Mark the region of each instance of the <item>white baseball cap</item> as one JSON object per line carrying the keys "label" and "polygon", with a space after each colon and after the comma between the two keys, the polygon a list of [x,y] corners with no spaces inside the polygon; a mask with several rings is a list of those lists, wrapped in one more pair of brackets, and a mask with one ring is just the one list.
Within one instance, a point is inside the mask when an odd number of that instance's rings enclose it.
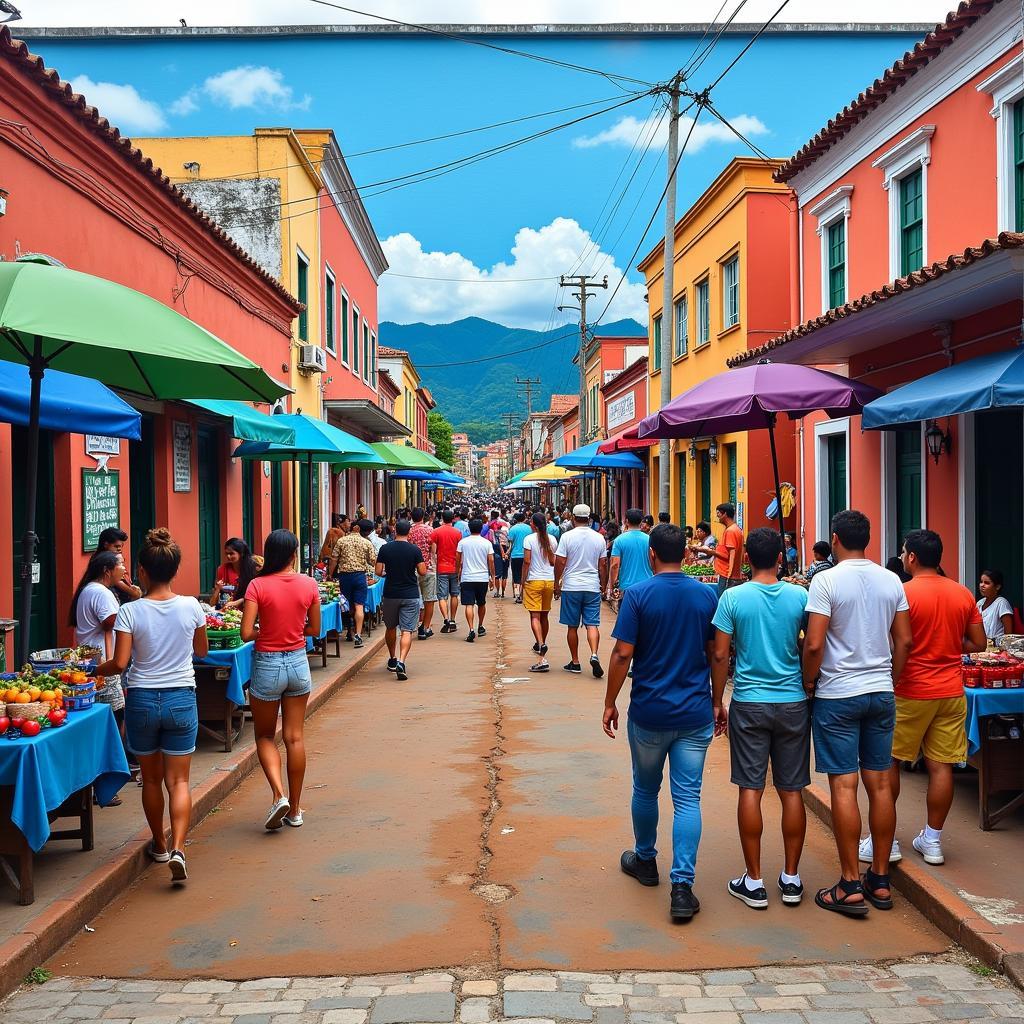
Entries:
{"label": "white baseball cap", "polygon": [[591,514],[591,510],[590,506],[581,503],[574,506],[573,511],[573,517],[577,519],[589,518]]}

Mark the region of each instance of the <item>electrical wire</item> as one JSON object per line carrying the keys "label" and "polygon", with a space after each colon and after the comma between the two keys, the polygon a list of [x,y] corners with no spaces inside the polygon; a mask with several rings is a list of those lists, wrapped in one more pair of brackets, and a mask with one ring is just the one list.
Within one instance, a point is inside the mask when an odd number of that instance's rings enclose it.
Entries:
{"label": "electrical wire", "polygon": [[747,0],[741,0],[711,41],[701,54],[695,63],[688,65],[684,72],[684,78],[694,74],[706,61],[729,27],[746,4]]}
{"label": "electrical wire", "polygon": [[723,1],[710,22],[705,25],[705,29],[700,38],[695,45],[694,50],[687,62],[679,71],[679,77],[685,80],[690,66],[697,56],[697,52],[708,35],[712,25],[716,24],[728,1],[729,0],[721,0]]}
{"label": "electrical wire", "polygon": [[[461,359],[453,362],[426,364],[416,363],[417,369],[426,369],[445,368],[494,361],[544,348],[566,338],[578,336],[578,329],[574,326],[572,330],[536,344],[502,353],[469,359]],[[514,331],[504,337],[511,337]],[[499,342],[504,339],[498,339]]]}
{"label": "electrical wire", "polygon": [[407,274],[387,270],[389,276],[407,279],[454,283],[477,284],[500,284],[523,283],[534,283],[559,280],[555,276],[526,278],[454,278]]}
{"label": "electrical wire", "polygon": [[708,92],[714,89],[767,29],[791,0],[783,0],[779,7],[759,29],[743,48],[740,52],[706,90]]}

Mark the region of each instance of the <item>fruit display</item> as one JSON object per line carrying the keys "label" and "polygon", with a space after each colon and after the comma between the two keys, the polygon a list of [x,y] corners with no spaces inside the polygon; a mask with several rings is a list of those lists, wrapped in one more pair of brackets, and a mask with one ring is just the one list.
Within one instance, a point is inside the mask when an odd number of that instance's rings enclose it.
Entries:
{"label": "fruit display", "polygon": [[682,566],[682,573],[686,575],[703,580],[712,579],[717,581],[718,575],[717,571],[712,564],[692,564]]}
{"label": "fruit display", "polygon": [[240,630],[242,615],[241,610],[233,609],[215,610],[204,605],[210,650],[234,649],[242,645]]}
{"label": "fruit display", "polygon": [[51,672],[55,670],[82,671],[88,672],[94,669],[102,659],[102,651],[97,647],[90,645],[82,645],[72,648],[56,648],[30,653],[30,664],[35,671],[42,673]]}
{"label": "fruit display", "polygon": [[[0,676],[0,702],[5,706],[0,718],[0,736],[12,740],[25,736],[32,737],[47,729],[61,726],[65,723],[70,703],[74,701],[73,693],[88,690],[95,692],[94,681],[83,672],[64,670],[53,673],[37,673],[29,665],[19,673],[5,673]],[[82,683],[75,685],[80,676]]]}
{"label": "fruit display", "polygon": [[340,586],[338,582],[334,580],[324,580],[319,583],[321,605],[338,600],[340,593]]}

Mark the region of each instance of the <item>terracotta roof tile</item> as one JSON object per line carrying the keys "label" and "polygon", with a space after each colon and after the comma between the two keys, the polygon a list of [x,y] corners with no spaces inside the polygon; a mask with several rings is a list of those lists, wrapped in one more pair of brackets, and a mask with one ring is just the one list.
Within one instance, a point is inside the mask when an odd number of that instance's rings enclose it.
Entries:
{"label": "terracotta roof tile", "polygon": [[811,320],[761,345],[727,359],[727,365],[731,368],[746,364],[763,357],[797,339],[805,337],[826,326],[879,303],[920,287],[961,268],[973,264],[997,251],[1024,248],[1024,233],[1003,232],[995,238],[983,241],[980,246],[966,248],[964,252],[951,255],[944,260],[932,264],[906,277],[900,278]]}
{"label": "terracotta roof tile", "polygon": [[578,405],[578,396],[574,395],[556,394],[552,394],[549,409],[549,414],[558,415],[560,416],[574,408]]}
{"label": "terracotta roof tile", "polygon": [[780,182],[787,181],[817,160],[915,74],[946,48],[968,28],[992,9],[1001,0],[964,0],[945,20],[888,69],[872,84],[838,114],[817,134],[775,172],[774,179]]}
{"label": "terracotta roof tile", "polygon": [[382,345],[378,345],[378,356],[382,358],[396,358],[408,356],[408,351]]}
{"label": "terracotta roof tile", "polygon": [[52,69],[46,67],[41,57],[31,53],[23,41],[14,39],[6,26],[0,26],[0,55],[70,110],[75,117],[167,195],[242,263],[248,266],[265,281],[298,312],[305,308],[275,277],[264,269],[250,256],[213,220],[172,183],[168,177],[127,138],[80,95]]}

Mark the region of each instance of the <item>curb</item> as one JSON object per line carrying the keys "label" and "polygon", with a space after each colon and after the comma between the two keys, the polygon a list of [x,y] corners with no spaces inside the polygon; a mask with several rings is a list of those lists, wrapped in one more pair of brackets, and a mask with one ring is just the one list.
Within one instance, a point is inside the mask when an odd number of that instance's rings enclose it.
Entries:
{"label": "curb", "polygon": [[[1024,954],[1007,952],[998,942],[999,930],[987,920],[979,916],[974,908],[939,883],[918,863],[905,858],[889,867],[893,886],[934,925],[951,939],[988,966],[1004,973],[1018,986],[1024,987]],[[804,801],[808,808],[831,829],[832,823],[829,793],[813,783],[803,791]]]}
{"label": "curb", "polygon": [[[46,961],[149,867],[144,847],[151,837],[148,828],[143,828],[115,854],[114,859],[91,872],[75,888],[32,919],[25,930],[0,943],[0,999],[17,989],[30,970]],[[250,743],[226,755],[234,759],[192,790],[193,805],[191,830],[259,765],[255,743]],[[370,641],[358,657],[312,694],[307,706],[307,720],[329,700],[384,647],[384,639],[382,630],[379,639]],[[280,742],[281,728],[279,723],[276,739]]]}

